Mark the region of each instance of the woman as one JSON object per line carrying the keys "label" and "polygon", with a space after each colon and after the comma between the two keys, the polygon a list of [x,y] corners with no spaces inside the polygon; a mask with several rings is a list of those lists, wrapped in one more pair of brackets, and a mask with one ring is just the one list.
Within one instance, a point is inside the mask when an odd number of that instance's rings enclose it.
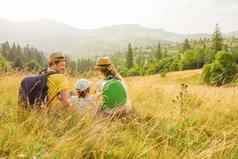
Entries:
{"label": "woman", "polygon": [[100,101],[99,107],[97,112],[106,116],[114,116],[121,117],[127,114],[128,114],[131,109],[131,108],[128,103],[128,95],[126,87],[122,79],[122,78],[117,72],[113,66],[109,58],[107,57],[99,57],[96,63],[96,70],[99,74],[103,76],[104,79],[98,82],[97,90],[98,98]]}

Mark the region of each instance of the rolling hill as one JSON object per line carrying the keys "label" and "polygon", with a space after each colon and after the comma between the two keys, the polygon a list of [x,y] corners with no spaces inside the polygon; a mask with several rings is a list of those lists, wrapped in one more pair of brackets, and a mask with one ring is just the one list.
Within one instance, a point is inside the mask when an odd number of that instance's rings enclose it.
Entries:
{"label": "rolling hill", "polygon": [[[34,46],[47,52],[56,51],[61,51],[65,52],[74,56],[90,56],[95,55],[108,54],[112,53],[116,51],[121,51],[126,49],[129,42],[141,46],[155,45],[159,42],[164,43],[168,43],[179,42],[185,39],[185,38],[196,39],[204,37],[209,37],[209,34],[188,34],[188,35],[169,32],[165,30],[161,29],[156,29],[146,28],[142,26],[135,24],[129,24],[109,26],[101,28],[88,30],[86,29],[80,29],[72,27],[63,23],[51,20],[41,20],[25,22],[14,22],[3,19],[0,19],[0,42],[8,41],[12,42],[16,42],[22,44],[29,44]],[[230,36],[237,35],[237,32],[233,32],[228,34]]]}

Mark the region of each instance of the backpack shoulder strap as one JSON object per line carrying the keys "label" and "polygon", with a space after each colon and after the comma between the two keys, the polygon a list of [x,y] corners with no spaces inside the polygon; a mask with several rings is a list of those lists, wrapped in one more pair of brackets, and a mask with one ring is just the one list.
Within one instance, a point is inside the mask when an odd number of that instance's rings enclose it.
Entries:
{"label": "backpack shoulder strap", "polygon": [[51,75],[58,74],[60,74],[58,72],[50,71],[51,72],[46,72],[45,75],[47,77]]}
{"label": "backpack shoulder strap", "polygon": [[44,68],[46,69],[42,69],[39,73],[39,75],[46,75],[47,76],[55,74],[59,74],[59,72],[52,70],[48,70],[48,68]]}
{"label": "backpack shoulder strap", "polygon": [[[61,92],[57,92],[46,104],[46,106],[49,106],[53,101],[60,93]],[[46,80],[47,80],[47,76],[48,77],[55,74],[60,74],[56,71],[49,71],[45,73]]]}
{"label": "backpack shoulder strap", "polygon": [[57,92],[47,103],[46,106],[48,107],[53,101],[60,93],[61,92]]}

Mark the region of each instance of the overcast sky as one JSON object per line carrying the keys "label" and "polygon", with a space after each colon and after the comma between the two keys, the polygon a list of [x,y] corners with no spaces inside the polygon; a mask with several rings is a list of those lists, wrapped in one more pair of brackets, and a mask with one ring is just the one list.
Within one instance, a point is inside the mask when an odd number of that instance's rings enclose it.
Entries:
{"label": "overcast sky", "polygon": [[204,32],[209,33],[213,31],[216,23],[219,23],[223,32],[228,32],[238,30],[238,0],[0,0],[0,18],[16,21],[25,21],[43,19],[51,19],[63,22],[77,28],[86,29],[91,29],[110,25],[121,24],[140,24],[147,27],[158,28],[162,28],[170,32],[185,33],[195,33]]}

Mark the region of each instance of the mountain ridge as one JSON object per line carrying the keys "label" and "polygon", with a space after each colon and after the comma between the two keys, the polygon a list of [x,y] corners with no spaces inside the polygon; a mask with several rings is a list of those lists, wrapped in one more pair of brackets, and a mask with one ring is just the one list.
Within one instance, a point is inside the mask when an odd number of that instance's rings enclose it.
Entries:
{"label": "mountain ridge", "polygon": [[[64,23],[52,20],[40,20],[21,22],[15,22],[4,19],[0,19],[0,42],[8,41],[12,42],[16,42],[22,44],[29,44],[42,50],[46,52],[61,51],[74,56],[93,56],[97,55],[108,54],[118,51],[124,51],[127,47],[128,43],[132,43],[134,45],[142,46],[155,45],[159,42],[164,43],[168,43],[181,42],[186,38],[193,39],[206,38],[210,37],[210,34],[201,33],[193,34],[181,34],[177,33],[169,32],[163,29],[152,28],[148,28],[137,24],[127,24],[115,25],[107,26],[95,29],[80,29],[76,28]],[[227,36],[238,36],[238,31],[236,31],[225,34]]]}

